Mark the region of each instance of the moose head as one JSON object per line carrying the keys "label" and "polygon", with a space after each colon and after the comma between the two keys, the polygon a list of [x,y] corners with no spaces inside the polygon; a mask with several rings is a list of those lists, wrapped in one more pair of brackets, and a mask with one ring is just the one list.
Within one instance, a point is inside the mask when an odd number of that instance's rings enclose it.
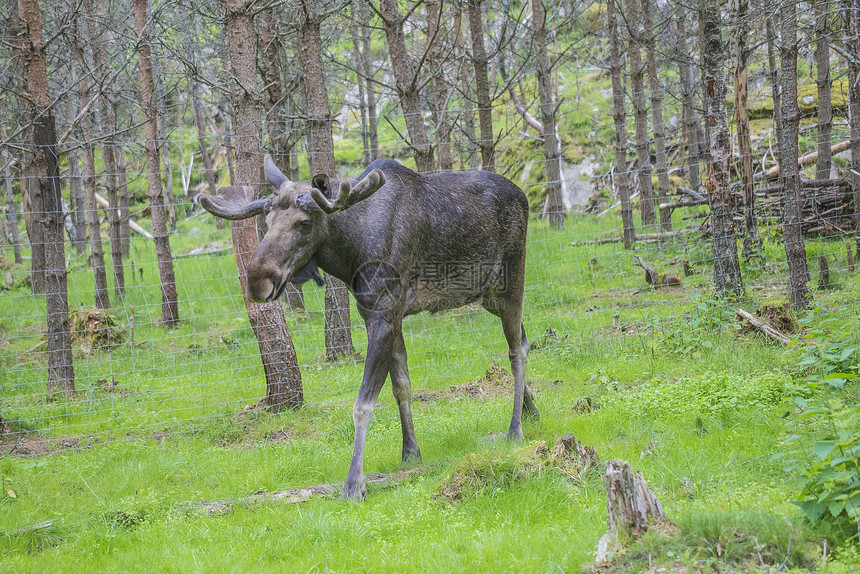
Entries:
{"label": "moose head", "polygon": [[198,199],[201,205],[212,214],[228,220],[241,220],[264,214],[267,227],[267,232],[257,248],[247,268],[248,280],[248,295],[251,300],[261,302],[274,300],[282,294],[289,282],[302,283],[312,279],[319,284],[323,283],[313,256],[328,234],[328,217],[369,197],[385,183],[385,177],[379,169],[374,169],[354,185],[350,180],[339,180],[336,194],[328,176],[324,174],[314,176],[310,183],[292,182],[276,166],[270,155],[265,155],[264,170],[267,179],[275,187],[275,193],[267,198],[252,200],[254,190],[248,186],[228,186],[219,188],[217,195],[201,194]]}

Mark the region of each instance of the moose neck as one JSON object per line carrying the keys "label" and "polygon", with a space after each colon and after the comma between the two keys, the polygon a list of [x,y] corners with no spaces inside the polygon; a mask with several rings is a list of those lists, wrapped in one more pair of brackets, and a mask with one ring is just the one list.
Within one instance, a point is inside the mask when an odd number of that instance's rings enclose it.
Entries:
{"label": "moose neck", "polygon": [[350,210],[337,213],[328,216],[323,219],[324,237],[314,255],[314,259],[322,270],[340,280],[349,286],[359,264],[361,243],[356,230],[361,229],[361,222],[357,212]]}

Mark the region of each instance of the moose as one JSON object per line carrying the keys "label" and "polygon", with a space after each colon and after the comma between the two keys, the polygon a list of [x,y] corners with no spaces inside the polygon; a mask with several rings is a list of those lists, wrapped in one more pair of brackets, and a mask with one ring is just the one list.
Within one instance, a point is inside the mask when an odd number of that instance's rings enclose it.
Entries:
{"label": "moose", "polygon": [[361,386],[353,408],[354,450],[342,497],[360,500],[366,496],[363,461],[367,433],[377,398],[389,376],[402,423],[402,462],[420,461],[420,450],[415,437],[411,411],[411,386],[402,329],[403,317],[423,311],[434,312],[476,303],[500,318],[507,343],[514,382],[514,408],[507,437],[522,441],[522,414],[538,417],[538,410],[524,378],[529,344],[522,324],[528,203],[522,189],[500,175],[483,171],[421,175],[390,159],[376,159],[356,179],[331,179],[325,174],[313,176],[310,183],[292,182],[277,167],[269,154],[264,157],[264,173],[276,191],[271,197],[250,201],[244,187],[221,187],[216,196],[201,194],[198,202],[215,216],[236,221],[264,214],[267,230],[247,268],[248,297],[258,303],[279,298],[289,282],[302,283],[312,279],[321,284],[319,268],[346,283],[366,324],[368,342]]}

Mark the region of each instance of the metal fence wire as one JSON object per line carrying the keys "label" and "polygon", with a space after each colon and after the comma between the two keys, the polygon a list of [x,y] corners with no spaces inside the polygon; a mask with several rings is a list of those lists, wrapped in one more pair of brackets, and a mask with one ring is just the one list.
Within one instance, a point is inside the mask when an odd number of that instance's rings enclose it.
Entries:
{"label": "metal fence wire", "polygon": [[[0,301],[0,410],[3,452],[28,455],[91,447],[109,442],[190,432],[226,421],[265,395],[265,381],[259,351],[240,290],[229,230],[191,200],[206,187],[196,136],[176,129],[164,143],[171,158],[172,199],[177,225],[171,236],[181,323],[171,330],[158,325],[162,294],[152,241],[133,231],[128,258],[124,259],[125,293],[120,299],[113,292],[113,269],[108,255],[106,262],[112,307],[106,314],[94,308],[94,281],[87,249],[66,244],[76,394],[72,397],[46,394],[45,295],[32,294],[28,280],[30,244],[22,221],[20,241],[25,264],[15,266],[9,238],[0,253],[6,276]],[[520,113],[505,104],[493,108],[497,134],[497,171],[525,189],[533,206],[527,251],[525,328],[533,344],[527,377],[552,380],[558,361],[575,361],[584,352],[622,352],[626,347],[647,348],[666,335],[667,325],[683,325],[699,308],[714,314],[712,275],[713,254],[705,189],[687,191],[691,157],[682,152],[678,104],[667,101],[665,113],[673,210],[671,234],[635,223],[639,240],[632,252],[623,248],[615,174],[638,174],[631,141],[628,166],[615,165],[611,142],[612,120],[585,98],[563,103],[556,117],[562,144],[562,184],[567,217],[563,228],[554,229],[538,220],[546,185],[541,144],[524,126]],[[508,369],[506,348],[499,320],[475,305],[454,310],[408,317],[403,324],[414,393],[461,384],[451,373],[480,377],[495,362]],[[851,270],[852,220],[847,152],[840,152],[826,185],[814,185],[814,163],[803,169],[804,228],[811,284],[837,290]],[[362,360],[325,361],[323,288],[304,284],[304,309],[285,308],[287,324],[297,352],[306,401],[325,405],[350,404],[360,383]],[[787,300],[787,266],[782,238],[779,181],[757,180],[757,214],[765,246],[760,258],[741,263],[745,292],[751,306],[768,299]],[[335,126],[335,153],[343,176],[356,175],[363,169],[360,122],[347,100]],[[141,141],[124,141],[132,219],[147,229],[146,178]],[[773,167],[773,129],[769,118],[754,129],[753,161],[759,171]],[[469,168],[478,145],[456,130],[452,137],[455,169]],[[410,161],[410,150],[390,129],[379,143],[379,155]],[[227,184],[226,139],[219,133],[206,141],[216,160],[218,182]],[[350,310],[355,350],[363,357],[366,347],[365,329],[354,307]],[[847,122],[837,117],[833,124],[833,144],[849,138]],[[649,285],[639,259],[667,279],[662,286]],[[801,155],[816,148],[813,125],[801,137]],[[61,168],[65,196],[74,184],[67,159]],[[109,255],[106,209],[98,207],[102,237]],[[740,234],[742,193],[736,188],[735,228]],[[20,209],[20,172],[13,170],[16,199]],[[307,166],[300,146],[292,165]],[[389,111],[386,122],[402,123],[402,118]],[[678,93],[678,86],[663,86],[667,94]],[[285,121],[284,129],[300,126]]]}

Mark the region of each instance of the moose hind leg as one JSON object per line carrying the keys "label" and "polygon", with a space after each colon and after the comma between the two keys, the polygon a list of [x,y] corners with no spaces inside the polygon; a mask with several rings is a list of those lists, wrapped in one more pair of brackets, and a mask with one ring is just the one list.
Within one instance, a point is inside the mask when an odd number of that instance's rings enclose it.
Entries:
{"label": "moose hind leg", "polygon": [[[534,420],[539,420],[539,411],[534,401],[534,396],[527,383],[524,383],[524,392],[523,413]],[[521,346],[526,362],[530,347],[530,344],[526,336],[524,325],[521,324]]]}
{"label": "moose hind leg", "polygon": [[397,403],[401,422],[403,442],[402,451],[402,463],[421,462],[421,456],[414,431],[411,409],[411,385],[408,372],[407,355],[402,333],[394,338],[392,353],[392,364],[390,370],[390,374],[392,385],[392,390]]}
{"label": "moose hind leg", "polygon": [[[523,440],[522,423],[523,406],[526,392],[525,373],[527,359],[522,340],[522,307],[520,301],[510,305],[503,305],[500,309],[500,316],[504,333],[508,344],[511,369],[514,380],[514,402],[513,413],[508,435],[508,439]],[[533,400],[531,406],[534,407]]]}

